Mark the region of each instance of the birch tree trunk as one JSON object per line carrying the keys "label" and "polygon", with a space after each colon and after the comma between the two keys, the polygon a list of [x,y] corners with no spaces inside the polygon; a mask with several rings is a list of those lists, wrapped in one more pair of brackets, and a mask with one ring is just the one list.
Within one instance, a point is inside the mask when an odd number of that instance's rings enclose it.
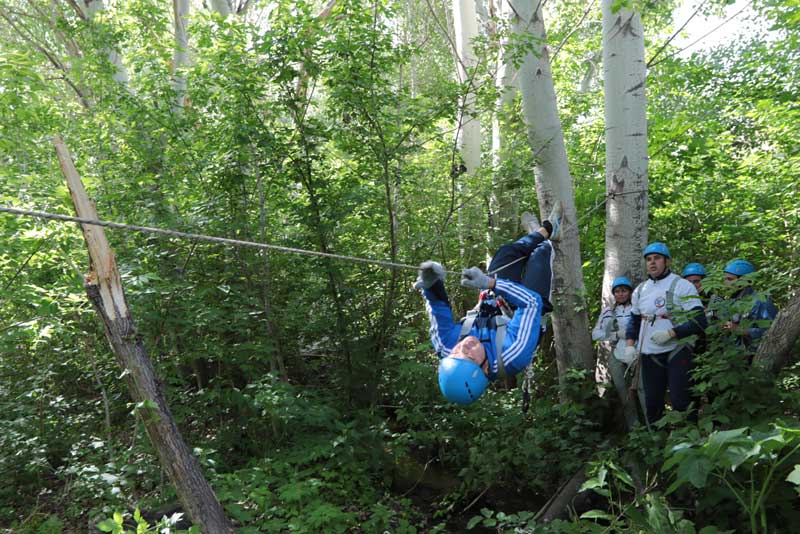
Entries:
{"label": "birch tree trunk", "polygon": [[212,10],[223,16],[232,15],[233,11],[230,0],[210,0]]}
{"label": "birch tree trunk", "polygon": [[456,70],[459,83],[469,87],[460,102],[457,120],[456,145],[461,154],[468,175],[474,175],[480,165],[481,157],[481,126],[475,105],[476,99],[474,91],[474,69],[478,64],[471,41],[478,36],[478,24],[475,0],[453,0],[453,14],[456,50]]}
{"label": "birch tree trunk", "polygon": [[605,270],[603,288],[604,301],[613,302],[610,287],[614,277],[627,276],[634,281],[640,279],[644,269],[642,254],[648,238],[648,159],[645,88],[646,78],[643,28],[639,14],[623,8],[612,14],[613,0],[603,0],[603,57],[606,133],[606,186],[608,197],[606,204]]}
{"label": "birch tree trunk", "polygon": [[541,10],[541,0],[514,0],[509,3],[514,14],[513,33],[522,36],[528,35],[534,38],[533,49],[524,56],[519,72],[524,118],[527,126],[529,142],[534,155],[536,187],[541,212],[545,217],[556,200],[561,200],[563,207],[562,231],[561,241],[557,242],[553,268],[554,274],[553,301],[554,308],[553,321],[556,355],[560,380],[570,368],[594,369],[594,357],[589,333],[590,329],[585,304],[579,241],[574,194],[550,67],[545,28]]}
{"label": "birch tree trunk", "polygon": [[[130,395],[136,404],[149,438],[159,458],[162,468],[167,474],[189,518],[206,534],[229,533],[235,532],[208,482],[204,478],[200,465],[184,441],[168,407],[161,387],[129,311],[116,261],[102,228],[98,226],[81,225],[90,258],[90,270],[85,279],[85,287],[89,298],[103,322],[106,335],[119,364],[123,370]],[[98,219],[93,203],[88,198],[63,139],[56,135],[53,141],[78,217]]]}
{"label": "birch tree trunk", "polygon": [[[492,191],[490,199],[490,219],[489,250],[494,250],[503,242],[518,234],[520,209],[518,200],[521,181],[519,169],[514,162],[508,160],[509,151],[508,140],[510,136],[509,120],[512,116],[512,109],[517,90],[515,82],[515,73],[508,49],[508,37],[501,37],[496,64],[495,86],[497,91],[492,126],[492,147],[491,152],[494,173]],[[499,0],[494,10],[502,26],[512,21],[513,14],[507,2]]]}
{"label": "birch tree trunk", "polygon": [[[115,49],[105,49],[108,61],[114,65],[115,69],[113,76],[113,80],[126,86],[129,81],[127,71],[122,61],[122,57],[119,51]],[[106,6],[102,0],[75,0],[73,5],[76,6],[80,16],[87,20],[93,20],[97,13],[104,10]]]}
{"label": "birch tree trunk", "polygon": [[176,108],[182,108],[185,104],[187,85],[187,81],[183,71],[189,64],[189,56],[187,26],[190,9],[190,0],[173,0],[175,40],[174,62],[174,72],[173,87],[176,96],[176,100],[175,104]]}
{"label": "birch tree trunk", "polygon": [[[648,158],[645,87],[646,79],[643,26],[639,14],[629,9],[620,9],[615,13],[611,10],[615,0],[602,0],[603,29],[603,59],[606,135],[606,214],[605,267],[603,283],[603,299],[606,305],[613,305],[614,299],[611,289],[612,279],[625,275],[636,283],[644,271],[642,252],[647,242],[648,196]],[[623,365],[609,355],[606,359],[598,359],[597,377],[603,381],[607,381],[605,363],[612,367],[610,374],[621,400],[628,428],[632,429],[638,419],[636,404],[637,399],[630,395],[624,381]]]}

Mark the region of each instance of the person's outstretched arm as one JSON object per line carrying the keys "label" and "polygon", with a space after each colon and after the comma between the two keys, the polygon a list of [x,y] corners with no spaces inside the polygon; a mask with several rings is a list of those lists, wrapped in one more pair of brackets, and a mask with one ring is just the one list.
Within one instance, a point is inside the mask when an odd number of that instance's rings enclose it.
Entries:
{"label": "person's outstretched arm", "polygon": [[433,347],[440,359],[449,356],[451,350],[460,336],[460,326],[455,323],[449,301],[445,290],[444,281],[446,274],[444,267],[437,262],[428,260],[420,264],[417,279],[412,287],[421,290],[426,300],[426,308],[430,321],[430,334]]}

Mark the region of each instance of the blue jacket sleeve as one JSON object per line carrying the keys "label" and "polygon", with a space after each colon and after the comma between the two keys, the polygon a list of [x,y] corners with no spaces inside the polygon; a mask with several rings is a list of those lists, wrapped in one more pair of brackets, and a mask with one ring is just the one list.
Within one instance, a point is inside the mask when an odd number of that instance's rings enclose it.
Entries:
{"label": "blue jacket sleeve", "polygon": [[421,290],[426,300],[426,309],[430,322],[430,337],[433,348],[440,359],[449,356],[451,349],[459,341],[461,326],[454,321],[450,304],[444,289],[444,284],[438,280],[431,288]]}
{"label": "blue jacket sleeve", "polygon": [[703,306],[696,306],[690,310],[690,315],[686,322],[685,322],[673,327],[677,339],[681,339],[693,335],[699,335],[705,330],[708,321]]}
{"label": "blue jacket sleeve", "polygon": [[[777,310],[769,297],[761,297],[756,302],[750,315],[750,319],[755,321],[766,320],[773,321],[777,314]],[[748,329],[748,334],[751,339],[759,339],[765,332],[769,328],[752,323]]]}
{"label": "blue jacket sleeve", "polygon": [[632,313],[626,329],[626,340],[632,340],[636,341],[638,340],[641,324],[642,319],[641,315],[635,314]]}

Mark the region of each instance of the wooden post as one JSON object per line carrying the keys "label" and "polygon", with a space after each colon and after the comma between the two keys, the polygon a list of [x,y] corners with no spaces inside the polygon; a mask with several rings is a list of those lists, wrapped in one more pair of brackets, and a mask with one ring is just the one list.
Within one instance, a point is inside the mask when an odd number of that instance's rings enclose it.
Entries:
{"label": "wooden post", "polygon": [[[89,298],[103,322],[106,334],[120,366],[124,370],[129,392],[137,406],[150,440],[158,455],[162,467],[169,477],[188,516],[206,534],[222,534],[236,532],[204,476],[198,462],[184,441],[167,405],[161,387],[129,311],[114,254],[101,227],[93,225],[81,225],[90,258],[90,269],[85,278],[84,286]],[[66,179],[77,215],[82,218],[97,219],[95,207],[88,196],[63,139],[56,135],[53,140],[62,171]]]}

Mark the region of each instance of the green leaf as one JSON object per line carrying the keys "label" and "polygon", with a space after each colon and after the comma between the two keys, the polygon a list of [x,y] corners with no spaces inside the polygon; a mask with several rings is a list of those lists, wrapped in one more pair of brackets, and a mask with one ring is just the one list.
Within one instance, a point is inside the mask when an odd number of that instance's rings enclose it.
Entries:
{"label": "green leaf", "polygon": [[104,532],[108,532],[117,533],[122,531],[121,524],[117,522],[113,519],[106,519],[97,524],[98,529]]}
{"label": "green leaf", "polygon": [[786,481],[800,486],[800,464],[796,464],[793,469],[786,478]]}
{"label": "green leaf", "polygon": [[713,433],[708,440],[707,444],[705,446],[709,455],[714,456],[727,444],[742,435],[747,431],[747,427],[743,427],[726,431],[722,431]]}
{"label": "green leaf", "polygon": [[734,445],[727,449],[724,454],[726,459],[730,463],[731,470],[735,471],[739,466],[752,457],[760,457],[761,447],[759,443],[750,443],[746,445]]}
{"label": "green leaf", "polygon": [[471,530],[483,520],[483,516],[475,516],[470,519],[470,520],[467,525],[467,530]]}
{"label": "green leaf", "polygon": [[616,518],[616,516],[600,510],[591,510],[584,513],[580,516],[580,519],[601,519],[610,521],[614,521]]}

